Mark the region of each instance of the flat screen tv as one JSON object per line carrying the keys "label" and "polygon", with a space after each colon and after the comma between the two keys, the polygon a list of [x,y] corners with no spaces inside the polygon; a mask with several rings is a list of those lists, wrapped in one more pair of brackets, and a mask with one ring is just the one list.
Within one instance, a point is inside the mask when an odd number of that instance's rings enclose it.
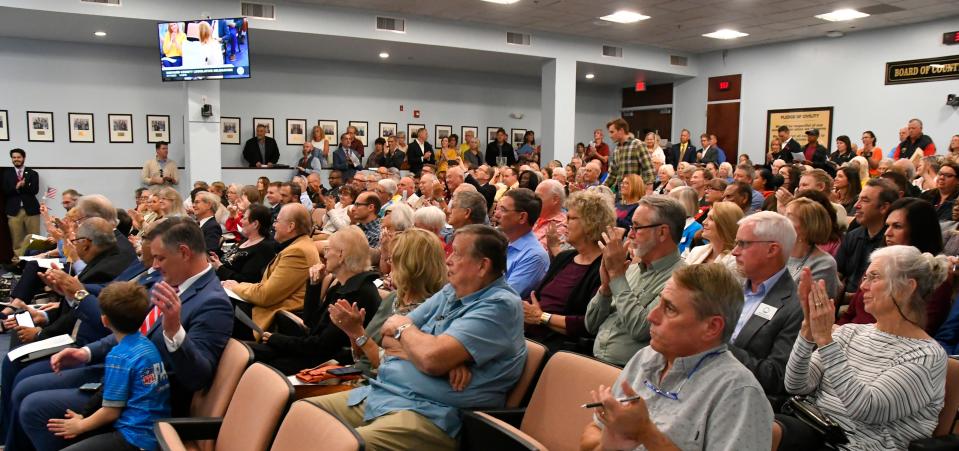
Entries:
{"label": "flat screen tv", "polygon": [[234,18],[212,19],[159,23],[157,30],[163,81],[250,78],[250,37],[247,18]]}

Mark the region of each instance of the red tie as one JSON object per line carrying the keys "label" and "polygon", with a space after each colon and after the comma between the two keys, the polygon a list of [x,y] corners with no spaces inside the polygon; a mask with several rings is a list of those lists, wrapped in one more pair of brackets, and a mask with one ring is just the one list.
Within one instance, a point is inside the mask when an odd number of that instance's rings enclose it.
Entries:
{"label": "red tie", "polygon": [[[157,306],[153,306],[140,328],[140,331],[142,335],[146,336],[159,319],[162,317],[162,313]],[[175,293],[179,293],[178,286],[173,287]]]}

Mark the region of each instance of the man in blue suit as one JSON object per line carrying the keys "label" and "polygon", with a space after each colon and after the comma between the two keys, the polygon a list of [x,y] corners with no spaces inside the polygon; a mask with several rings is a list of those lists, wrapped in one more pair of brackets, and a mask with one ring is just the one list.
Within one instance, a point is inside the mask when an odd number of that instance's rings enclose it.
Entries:
{"label": "man in blue suit", "polygon": [[341,171],[344,181],[348,183],[353,177],[357,170],[362,167],[361,160],[361,156],[356,153],[352,146],[352,138],[350,134],[345,133],[340,136],[340,145],[333,151],[333,169]]}
{"label": "man in blue suit", "polygon": [[[157,283],[151,291],[152,308],[143,324],[144,335],[153,342],[163,359],[171,381],[171,399],[174,415],[187,415],[193,392],[210,387],[221,354],[232,330],[233,314],[230,302],[207,260],[202,232],[193,220],[180,218],[168,218],[168,228],[150,243],[155,268],[162,274],[164,281]],[[14,388],[13,403],[19,402],[19,416],[13,419],[13,433],[8,436],[8,445],[12,440],[16,449],[29,449],[24,432],[37,450],[60,449],[69,443],[46,430],[47,419],[62,416],[66,409],[77,411],[88,401],[90,395],[79,392],[76,388],[85,383],[99,381],[103,375],[102,363],[106,355],[117,342],[111,335],[87,346],[63,350],[52,357],[50,363],[55,374],[43,374],[25,379]]]}

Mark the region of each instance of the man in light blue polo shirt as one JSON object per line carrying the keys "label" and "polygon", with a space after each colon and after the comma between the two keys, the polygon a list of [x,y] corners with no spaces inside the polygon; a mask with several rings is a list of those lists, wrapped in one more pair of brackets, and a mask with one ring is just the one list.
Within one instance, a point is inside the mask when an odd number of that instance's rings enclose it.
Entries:
{"label": "man in light blue polo shirt", "polygon": [[524,188],[517,188],[509,191],[501,198],[495,212],[494,218],[500,229],[509,240],[507,252],[506,281],[519,295],[523,299],[529,298],[531,291],[539,285],[549,266],[549,256],[532,231],[541,213],[542,203],[532,190]]}
{"label": "man in light blue polo shirt", "polygon": [[516,384],[524,368],[526,356],[521,300],[505,281],[507,238],[493,228],[483,225],[469,225],[455,231],[453,251],[447,261],[450,283],[407,316],[393,315],[382,327],[383,345],[386,356],[379,368],[378,377],[370,381],[370,386],[311,399],[326,409],[338,415],[357,430],[370,449],[454,450],[461,424],[459,408],[502,408],[508,391]]}

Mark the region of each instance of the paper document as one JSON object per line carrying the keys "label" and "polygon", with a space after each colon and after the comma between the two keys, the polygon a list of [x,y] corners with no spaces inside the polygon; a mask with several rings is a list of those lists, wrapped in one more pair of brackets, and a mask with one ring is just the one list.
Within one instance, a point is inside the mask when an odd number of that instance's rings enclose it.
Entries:
{"label": "paper document", "polygon": [[19,258],[20,261],[36,261],[41,268],[50,269],[52,264],[55,263],[62,268],[59,258],[43,258],[36,256],[24,256]]}
{"label": "paper document", "polygon": [[805,154],[802,152],[798,152],[800,153],[792,153],[793,160],[797,162],[806,160]]}
{"label": "paper document", "polygon": [[[15,349],[10,351],[7,355],[12,362],[30,354],[37,353],[41,353],[45,351],[50,355],[73,344],[75,340],[66,334],[62,334],[54,337],[23,345]],[[53,352],[48,352],[53,349],[57,350]]]}
{"label": "paper document", "polygon": [[15,318],[19,326],[30,328],[36,327],[29,312],[26,311],[15,315]]}
{"label": "paper document", "polygon": [[246,302],[248,301],[245,300],[229,288],[224,288],[225,291],[228,296],[229,297],[236,300],[247,303]]}

